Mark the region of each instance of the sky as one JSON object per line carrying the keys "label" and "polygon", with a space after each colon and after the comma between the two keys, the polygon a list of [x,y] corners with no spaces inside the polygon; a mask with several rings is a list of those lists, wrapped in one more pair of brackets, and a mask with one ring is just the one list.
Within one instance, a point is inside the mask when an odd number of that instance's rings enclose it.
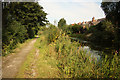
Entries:
{"label": "sky", "polygon": [[43,9],[47,14],[48,12],[47,19],[48,19],[50,23],[57,25],[58,21],[62,18],[64,18],[65,19],[67,24],[79,23],[80,22],[87,21],[91,21],[93,16],[94,18],[95,16],[95,20],[96,19],[104,18],[105,16],[105,15],[101,7],[100,7],[102,0],[40,0],[38,1],[40,5],[45,9]]}

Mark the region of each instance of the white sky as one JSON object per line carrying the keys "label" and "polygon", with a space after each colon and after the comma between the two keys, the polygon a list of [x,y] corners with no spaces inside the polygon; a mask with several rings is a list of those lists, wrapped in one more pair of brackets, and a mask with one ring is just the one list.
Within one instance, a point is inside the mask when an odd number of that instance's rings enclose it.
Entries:
{"label": "white sky", "polygon": [[43,7],[45,12],[48,13],[47,17],[50,22],[50,23],[54,24],[55,19],[57,22],[62,18],[64,18],[66,20],[67,24],[77,23],[79,22],[86,21],[90,21],[94,15],[95,19],[97,19],[105,17],[104,13],[100,6],[102,1],[100,0],[39,0],[39,4]]}

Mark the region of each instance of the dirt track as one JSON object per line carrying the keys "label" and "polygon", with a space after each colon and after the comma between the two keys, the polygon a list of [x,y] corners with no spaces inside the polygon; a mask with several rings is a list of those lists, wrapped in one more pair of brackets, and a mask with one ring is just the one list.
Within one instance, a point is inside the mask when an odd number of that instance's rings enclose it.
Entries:
{"label": "dirt track", "polygon": [[37,39],[38,38],[34,39],[25,46],[17,53],[12,55],[12,54],[2,59],[2,78],[15,78],[18,72],[18,71],[21,66],[21,64],[25,61],[26,57],[30,51],[31,51],[33,47],[35,42],[36,42]]}

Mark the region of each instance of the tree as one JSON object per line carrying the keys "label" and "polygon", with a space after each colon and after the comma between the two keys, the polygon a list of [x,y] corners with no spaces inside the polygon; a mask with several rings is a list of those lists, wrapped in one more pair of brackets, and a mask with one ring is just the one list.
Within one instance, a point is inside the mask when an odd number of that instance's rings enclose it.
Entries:
{"label": "tree", "polygon": [[62,29],[63,29],[66,24],[66,20],[63,18],[61,18],[58,23],[58,27]]}
{"label": "tree", "polygon": [[[38,26],[40,25],[43,26],[49,21],[45,20],[47,19],[46,16],[48,14],[43,11],[43,7],[41,7],[38,3],[34,2],[20,2],[22,3],[16,2],[12,2],[9,4],[8,5],[4,10],[5,12],[6,10],[7,14],[8,12],[11,17],[12,15],[12,19],[16,20],[22,23],[22,25],[24,25],[26,27],[28,35],[28,37],[32,38],[33,36],[34,38],[34,34],[36,34],[39,28]],[[32,31],[32,35],[31,33]]]}
{"label": "tree", "polygon": [[106,19],[110,21],[115,25],[116,25],[117,28],[118,26],[118,21],[120,21],[119,18],[120,20],[119,16],[120,18],[120,9],[119,5],[120,7],[120,2],[103,2],[102,1],[101,6],[106,16]]}
{"label": "tree", "polygon": [[11,50],[12,52],[12,49],[16,48],[16,47],[18,43],[23,43],[26,39],[31,38],[33,38],[35,34],[36,34],[39,29],[39,26],[43,26],[48,22],[46,17],[47,13],[46,14],[43,10],[43,6],[42,8],[38,3],[34,2],[13,2],[7,3],[9,2],[3,2],[2,5],[2,45],[3,43],[2,47],[3,55],[8,54]]}
{"label": "tree", "polygon": [[106,18],[107,20],[112,22],[114,25],[116,29],[115,28],[116,34],[116,44],[118,45],[117,49],[119,54],[119,48],[120,44],[119,40],[120,42],[120,35],[119,37],[120,33],[120,19],[119,21],[120,17],[120,1],[118,2],[103,2],[102,1],[101,6],[106,16]]}

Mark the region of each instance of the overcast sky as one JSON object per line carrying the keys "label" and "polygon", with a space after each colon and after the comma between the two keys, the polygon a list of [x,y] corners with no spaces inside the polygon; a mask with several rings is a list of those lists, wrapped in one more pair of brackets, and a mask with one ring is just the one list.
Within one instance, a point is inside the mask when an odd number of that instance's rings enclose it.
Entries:
{"label": "overcast sky", "polygon": [[48,13],[47,17],[50,22],[50,23],[54,24],[54,21],[58,21],[57,22],[62,18],[66,18],[65,19],[68,25],[69,24],[76,23],[84,21],[90,21],[92,19],[93,15],[96,19],[103,18],[105,17],[104,13],[100,6],[102,1],[100,0],[39,0],[39,4],[43,7],[45,12]]}

